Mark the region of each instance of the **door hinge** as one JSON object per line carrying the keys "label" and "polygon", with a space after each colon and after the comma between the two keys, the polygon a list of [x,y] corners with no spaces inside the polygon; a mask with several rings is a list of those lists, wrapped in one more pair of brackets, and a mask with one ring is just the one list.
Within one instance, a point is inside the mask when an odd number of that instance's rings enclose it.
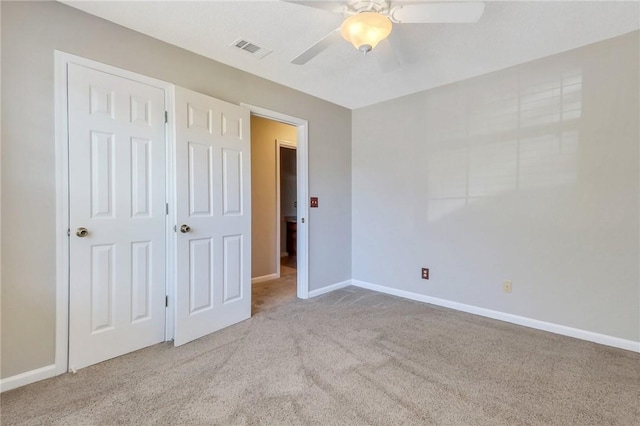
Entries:
{"label": "door hinge", "polygon": [[166,204],[166,215],[170,214],[169,213],[169,206],[167,202]]}
{"label": "door hinge", "polygon": [[166,295],[165,298],[165,307],[168,307],[169,299],[168,295]]}
{"label": "door hinge", "polygon": [[168,111],[165,111],[164,115],[165,119],[165,123],[168,123]]}
{"label": "door hinge", "polygon": [[70,230],[68,227],[67,232],[67,236],[70,236]]}

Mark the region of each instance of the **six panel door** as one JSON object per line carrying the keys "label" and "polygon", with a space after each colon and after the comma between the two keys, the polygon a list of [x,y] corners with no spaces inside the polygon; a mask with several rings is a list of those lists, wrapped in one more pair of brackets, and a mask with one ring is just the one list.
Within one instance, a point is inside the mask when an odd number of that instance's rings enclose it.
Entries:
{"label": "six panel door", "polygon": [[247,109],[181,88],[176,88],[176,154],[177,272],[175,346],[180,345],[248,318],[251,313],[250,267],[251,263],[250,239],[251,235],[250,156],[249,113]]}
{"label": "six panel door", "polygon": [[70,277],[69,369],[77,369],[163,341],[165,336],[166,174],[165,111],[165,94],[163,89],[69,63],[68,68]]}

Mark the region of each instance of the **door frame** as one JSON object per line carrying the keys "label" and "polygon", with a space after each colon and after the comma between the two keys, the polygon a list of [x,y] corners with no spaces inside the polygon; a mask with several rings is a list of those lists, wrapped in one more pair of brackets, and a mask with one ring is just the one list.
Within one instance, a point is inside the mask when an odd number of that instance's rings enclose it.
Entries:
{"label": "door frame", "polygon": [[[174,203],[169,181],[173,176],[174,114],[174,85],[167,82],[60,51],[54,50],[54,98],[56,202],[56,282],[55,335],[55,374],[59,375],[68,371],[69,339],[69,278],[70,258],[69,253],[70,239],[69,216],[69,165],[68,104],[67,93],[68,89],[67,70],[69,64],[75,64],[152,86],[163,90],[165,94],[165,109],[168,115],[165,126],[165,141],[167,157],[167,180],[165,190],[166,203]],[[174,269],[172,253],[175,249],[171,239],[172,219],[171,212],[166,217],[165,236],[166,240],[165,277],[165,295],[170,289],[170,279],[174,274]],[[171,309],[166,309],[165,318],[165,340],[172,330],[173,313]]]}
{"label": "door frame", "polygon": [[[281,277],[281,255],[282,257],[281,240],[282,237],[281,232],[282,221],[280,217],[281,215],[281,174],[280,170],[281,166],[281,148],[296,150],[297,154],[297,148],[296,143],[280,139],[276,139],[276,254],[277,252],[276,261],[276,271],[277,277]],[[297,168],[296,170],[296,182],[297,180]],[[297,193],[296,195],[296,204],[297,202]],[[297,156],[296,161],[297,163]]]}
{"label": "door frame", "polygon": [[[249,109],[251,115],[268,119],[290,125],[295,126],[297,130],[296,143],[297,203],[297,297],[306,300],[309,296],[309,229],[308,182],[308,124],[307,120],[246,103],[239,104]],[[278,270],[279,272],[280,246],[277,247]]]}

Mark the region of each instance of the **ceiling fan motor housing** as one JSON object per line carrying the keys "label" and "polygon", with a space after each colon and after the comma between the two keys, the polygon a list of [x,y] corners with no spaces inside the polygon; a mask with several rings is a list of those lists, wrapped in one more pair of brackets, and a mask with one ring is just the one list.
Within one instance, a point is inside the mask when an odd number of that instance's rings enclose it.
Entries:
{"label": "ceiling fan motor housing", "polygon": [[386,0],[350,0],[346,9],[345,14],[355,14],[363,12],[374,12],[384,14],[388,14],[389,10],[389,2]]}

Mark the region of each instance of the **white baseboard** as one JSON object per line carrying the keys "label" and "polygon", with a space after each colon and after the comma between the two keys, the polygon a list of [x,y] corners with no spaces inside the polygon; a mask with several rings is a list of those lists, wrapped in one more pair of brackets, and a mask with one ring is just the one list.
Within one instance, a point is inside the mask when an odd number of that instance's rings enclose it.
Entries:
{"label": "white baseboard", "polygon": [[253,284],[262,282],[276,279],[280,278],[280,274],[276,273],[272,273],[274,274],[270,274],[253,278],[251,279],[251,283]]}
{"label": "white baseboard", "polygon": [[640,342],[625,339],[561,325],[497,311],[442,299],[398,289],[356,280],[351,280],[351,285],[375,291],[405,298],[448,308],[490,318],[536,329],[605,345],[636,352],[640,352]]}
{"label": "white baseboard", "polygon": [[0,392],[6,391],[20,387],[29,384],[56,376],[56,368],[55,363],[44,367],[32,370],[0,380]]}
{"label": "white baseboard", "polygon": [[284,251],[286,252],[281,252],[280,255],[281,259],[283,257],[287,257],[289,255],[288,252]]}
{"label": "white baseboard", "polygon": [[319,289],[313,290],[309,292],[309,298],[317,297],[318,296],[352,285],[352,280],[347,280],[342,282],[341,282],[330,285]]}

